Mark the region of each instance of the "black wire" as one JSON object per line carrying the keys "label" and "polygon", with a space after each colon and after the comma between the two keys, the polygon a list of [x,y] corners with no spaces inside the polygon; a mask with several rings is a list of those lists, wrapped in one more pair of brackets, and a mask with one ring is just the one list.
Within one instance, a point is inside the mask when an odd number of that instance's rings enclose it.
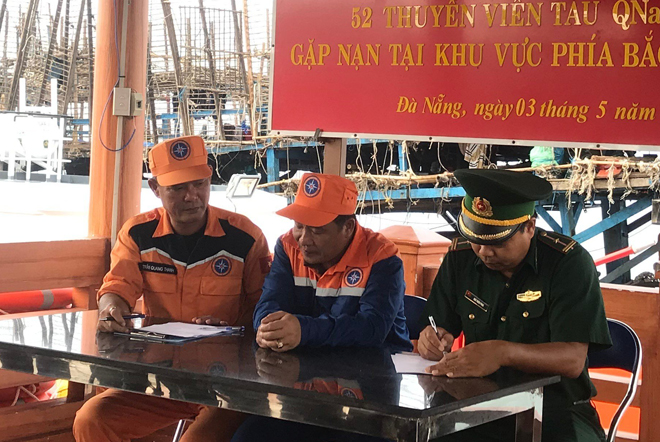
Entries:
{"label": "black wire", "polygon": [[[117,79],[112,89],[109,94],[104,106],[99,123],[98,133],[101,144],[105,149],[111,152],[118,152],[124,150],[131,142],[136,132],[136,125],[134,120],[134,129],[126,144],[117,149],[112,149],[105,144],[102,138],[101,128],[109,102],[113,95],[114,89],[118,86],[121,74],[120,69],[120,57],[118,45],[117,24],[117,0],[113,0],[114,10],[114,25],[115,45],[117,64]],[[128,10],[123,12],[127,14]]]}

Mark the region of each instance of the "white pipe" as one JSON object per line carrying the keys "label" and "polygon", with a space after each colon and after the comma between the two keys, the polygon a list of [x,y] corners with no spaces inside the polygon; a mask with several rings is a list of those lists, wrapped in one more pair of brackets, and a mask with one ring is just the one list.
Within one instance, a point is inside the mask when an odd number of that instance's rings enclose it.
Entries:
{"label": "white pipe", "polygon": [[645,250],[657,244],[657,238],[653,238],[655,239],[650,240],[647,242],[641,244],[635,245],[632,246],[633,255],[634,254],[636,254]]}
{"label": "white pipe", "polygon": [[26,82],[25,78],[20,78],[19,81],[19,106],[18,110],[19,112],[23,112],[25,111],[26,103]]}
{"label": "white pipe", "polygon": [[[51,78],[51,112],[54,116],[58,114],[58,96],[57,92],[58,88],[57,79],[55,78]],[[63,114],[66,114],[67,109],[63,109]]]}

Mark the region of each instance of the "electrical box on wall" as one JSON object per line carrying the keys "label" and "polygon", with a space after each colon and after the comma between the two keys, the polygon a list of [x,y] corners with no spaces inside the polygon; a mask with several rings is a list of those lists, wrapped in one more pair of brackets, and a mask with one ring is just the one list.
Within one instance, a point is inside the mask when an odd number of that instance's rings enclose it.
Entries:
{"label": "electrical box on wall", "polygon": [[131,96],[131,113],[130,111],[131,116],[138,116],[142,114],[144,106],[144,101],[141,93],[133,92]]}
{"label": "electrical box on wall", "polygon": [[117,87],[113,89],[113,115],[118,116],[131,116],[131,88],[119,88]]}

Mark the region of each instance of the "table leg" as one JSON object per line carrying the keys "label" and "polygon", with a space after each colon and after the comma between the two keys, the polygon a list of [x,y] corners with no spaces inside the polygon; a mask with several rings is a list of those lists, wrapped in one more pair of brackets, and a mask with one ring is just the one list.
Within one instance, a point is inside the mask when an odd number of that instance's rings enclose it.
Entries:
{"label": "table leg", "polygon": [[542,416],[542,410],[543,406],[542,393],[543,388],[541,387],[534,392],[534,407],[517,414],[516,417],[516,429],[515,442],[541,442]]}

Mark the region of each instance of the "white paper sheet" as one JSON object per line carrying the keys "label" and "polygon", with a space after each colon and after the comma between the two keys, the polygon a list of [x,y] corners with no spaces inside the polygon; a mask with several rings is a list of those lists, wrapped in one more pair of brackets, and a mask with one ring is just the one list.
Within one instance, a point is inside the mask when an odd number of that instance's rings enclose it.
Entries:
{"label": "white paper sheet", "polygon": [[180,337],[185,338],[204,337],[229,333],[237,327],[214,326],[210,325],[185,323],[179,322],[170,322],[168,323],[151,325],[138,329],[141,331],[147,331],[165,335]]}
{"label": "white paper sheet", "polygon": [[424,359],[419,354],[413,353],[399,353],[391,355],[397,373],[422,374],[429,374],[424,370],[430,366],[436,364],[436,362]]}

